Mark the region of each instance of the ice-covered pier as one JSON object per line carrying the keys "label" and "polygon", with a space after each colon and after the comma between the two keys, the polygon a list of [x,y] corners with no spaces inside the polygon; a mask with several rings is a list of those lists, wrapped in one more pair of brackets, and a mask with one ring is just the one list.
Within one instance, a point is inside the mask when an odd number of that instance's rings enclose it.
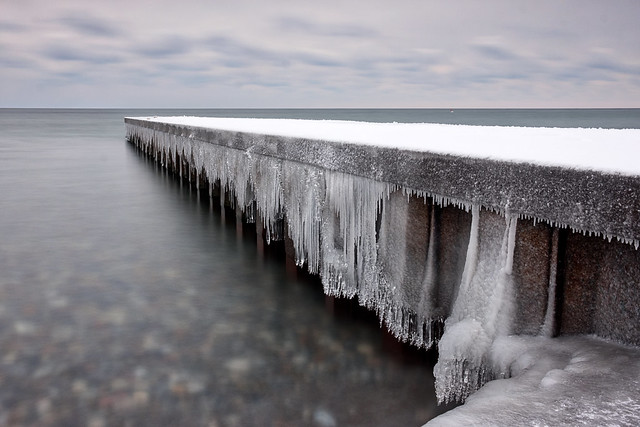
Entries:
{"label": "ice-covered pier", "polygon": [[437,343],[441,359],[435,369],[437,394],[440,401],[463,400],[490,379],[510,376],[512,367],[500,363],[496,352],[509,336],[553,337],[562,335],[591,334],[629,345],[640,345],[640,130],[522,128],[267,119],[225,119],[182,117],[125,118],[127,140],[165,166],[237,210],[238,217],[255,224],[266,239],[287,239],[297,264],[320,276],[327,295],[358,298],[359,303],[375,311],[389,330],[400,339],[425,348]]}

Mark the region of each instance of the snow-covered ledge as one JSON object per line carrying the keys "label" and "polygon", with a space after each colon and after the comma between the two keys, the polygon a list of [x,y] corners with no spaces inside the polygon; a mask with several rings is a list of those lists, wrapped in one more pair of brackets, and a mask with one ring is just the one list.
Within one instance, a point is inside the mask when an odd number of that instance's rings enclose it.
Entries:
{"label": "snow-covered ledge", "polygon": [[[184,177],[196,176],[233,194],[239,209],[258,213],[269,237],[283,216],[298,264],[321,276],[326,294],[358,298],[360,303],[372,309],[398,338],[426,348],[439,340],[439,361],[435,369],[436,391],[441,401],[464,400],[487,381],[521,373],[528,354],[541,350],[553,335],[593,334],[625,344],[640,345],[640,162],[640,130],[622,130],[494,127],[267,119],[231,119],[180,117],[125,118],[128,140]],[[580,348],[570,345],[566,353],[588,351],[590,341]],[[526,337],[527,346],[511,340],[512,336]],[[632,395],[627,399],[635,406],[640,397]]]}
{"label": "snow-covered ledge", "polygon": [[195,140],[211,142],[250,153],[267,155],[390,183],[470,205],[477,204],[489,209],[542,220],[558,226],[628,242],[638,246],[640,239],[640,129],[537,128],[401,123],[375,123],[322,120],[251,119],[190,117],[149,117],[145,118],[127,118],[126,123]]}

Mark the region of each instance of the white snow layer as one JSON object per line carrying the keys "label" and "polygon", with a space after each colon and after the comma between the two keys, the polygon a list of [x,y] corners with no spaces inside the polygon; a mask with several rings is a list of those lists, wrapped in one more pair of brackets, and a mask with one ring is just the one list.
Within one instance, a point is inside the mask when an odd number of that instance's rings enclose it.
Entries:
{"label": "white snow layer", "polygon": [[421,123],[377,123],[330,120],[272,119],[248,118],[180,117],[141,117],[137,119],[222,130],[378,146],[415,151],[457,155],[469,157],[550,165],[631,175],[640,175],[640,129],[562,128],[548,128],[456,125]]}
{"label": "white snow layer", "polygon": [[[640,349],[623,347],[590,337],[547,338],[553,317],[552,298],[539,337],[515,337],[510,335],[513,316],[512,266],[518,218],[507,213],[502,216],[482,211],[481,207],[417,192],[390,184],[208,143],[127,124],[127,136],[165,165],[177,155],[191,160],[189,167],[205,172],[210,183],[219,181],[223,189],[232,193],[238,206],[247,214],[254,205],[269,237],[281,233],[277,224],[286,215],[287,234],[292,239],[298,264],[321,276],[325,294],[348,297],[357,296],[361,304],[375,311],[395,336],[421,347],[429,347],[434,343],[433,329],[444,313],[435,313],[433,305],[435,257],[432,208],[425,226],[427,239],[422,272],[411,271],[411,257],[406,226],[409,215],[405,198],[414,195],[442,206],[454,202],[473,215],[464,269],[439,346],[439,361],[434,370],[438,401],[468,400],[464,405],[432,421],[429,425],[538,425],[591,424],[640,425]],[[290,120],[163,118],[161,121],[211,127],[216,120],[229,129],[265,133],[276,133],[277,124],[290,123],[281,129],[302,131],[309,122],[319,129],[317,122]],[[455,129],[483,134],[484,128],[467,126],[407,125],[409,130],[423,127],[449,141],[451,137],[448,131]],[[568,133],[601,135],[593,139],[603,143],[609,131],[571,129]],[[351,128],[351,137],[360,124],[343,122],[329,122],[329,129]],[[517,141],[529,140],[536,131],[508,128],[525,136]],[[296,131],[298,137],[329,139],[329,134],[301,134]],[[549,295],[555,291],[555,279],[552,273],[549,282]],[[376,129],[378,124],[363,124],[363,129]],[[367,140],[378,141],[373,132]],[[537,142],[536,153],[544,153]],[[552,133],[566,130],[545,129]],[[473,140],[484,142],[481,135]],[[192,175],[180,169],[181,175]],[[633,138],[624,139],[631,145]]]}
{"label": "white snow layer", "polygon": [[427,423],[429,427],[468,426],[558,426],[577,425],[600,426],[640,426],[640,348],[628,347],[590,336],[561,337],[557,338],[507,336],[496,339],[488,356],[495,372],[501,372],[504,378],[491,381],[466,400],[465,404],[445,413]]}

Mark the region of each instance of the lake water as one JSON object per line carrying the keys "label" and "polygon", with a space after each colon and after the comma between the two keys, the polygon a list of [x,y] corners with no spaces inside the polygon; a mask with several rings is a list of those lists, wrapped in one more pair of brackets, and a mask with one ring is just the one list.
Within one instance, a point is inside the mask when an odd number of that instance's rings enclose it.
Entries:
{"label": "lake water", "polygon": [[177,115],[276,117],[539,126],[639,127],[640,110],[364,110],[1,110],[0,116],[0,425],[91,425],[287,426],[304,425],[394,426],[420,425],[444,409],[435,407],[431,355],[398,344],[380,329],[375,318],[349,303],[326,300],[316,279],[289,275],[274,250],[261,255],[250,232],[242,236],[189,187],[176,181],[124,142],[124,116]]}

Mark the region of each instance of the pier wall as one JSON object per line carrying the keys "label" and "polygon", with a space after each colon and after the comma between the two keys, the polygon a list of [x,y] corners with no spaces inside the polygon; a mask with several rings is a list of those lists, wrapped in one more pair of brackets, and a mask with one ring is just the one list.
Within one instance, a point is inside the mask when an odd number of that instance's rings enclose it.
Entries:
{"label": "pier wall", "polygon": [[[253,223],[266,240],[287,238],[289,251],[297,264],[320,276],[327,295],[358,298],[359,303],[375,311],[383,324],[398,338],[426,348],[440,341],[441,367],[435,371],[439,400],[462,400],[492,377],[487,361],[492,340],[504,334],[539,335],[593,334],[627,344],[640,345],[640,177],[409,151],[334,142],[236,132],[126,118],[127,139],[139,149],[203,191],[219,195],[246,220]],[[473,378],[463,387],[463,378]]]}

